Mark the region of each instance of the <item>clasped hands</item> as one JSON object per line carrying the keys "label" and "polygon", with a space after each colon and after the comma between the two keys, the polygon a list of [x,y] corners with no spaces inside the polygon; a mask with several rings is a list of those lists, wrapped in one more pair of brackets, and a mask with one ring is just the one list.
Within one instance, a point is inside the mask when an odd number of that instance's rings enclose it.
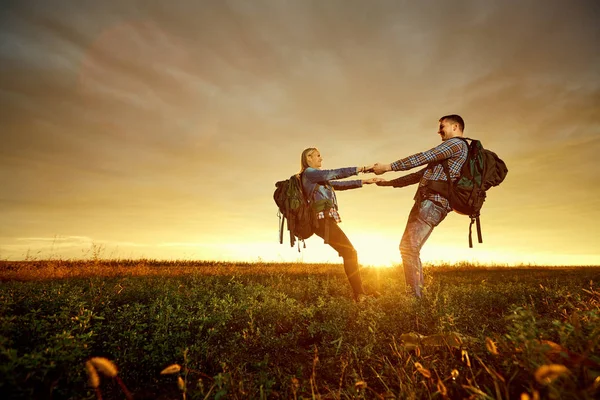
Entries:
{"label": "clasped hands", "polygon": [[[359,172],[367,173],[372,172],[376,174],[376,175],[380,175],[388,171],[391,171],[391,164],[386,164],[374,163],[376,164],[364,166],[359,168]],[[373,178],[365,179],[361,182],[364,184],[370,184],[375,183],[380,186],[386,186],[385,183],[389,182],[383,178],[377,177]]]}

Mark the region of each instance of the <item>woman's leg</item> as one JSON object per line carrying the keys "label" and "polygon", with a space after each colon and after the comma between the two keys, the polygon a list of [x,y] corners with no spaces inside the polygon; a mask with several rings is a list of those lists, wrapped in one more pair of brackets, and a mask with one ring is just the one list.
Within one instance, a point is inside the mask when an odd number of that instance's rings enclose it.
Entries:
{"label": "woman's leg", "polygon": [[352,289],[355,298],[360,294],[364,294],[357,256],[357,253],[353,246],[345,234],[336,222],[332,219],[321,219],[315,232],[319,236],[324,238],[325,230],[325,224],[329,224],[329,240],[328,244],[337,251],[344,261],[344,269]]}

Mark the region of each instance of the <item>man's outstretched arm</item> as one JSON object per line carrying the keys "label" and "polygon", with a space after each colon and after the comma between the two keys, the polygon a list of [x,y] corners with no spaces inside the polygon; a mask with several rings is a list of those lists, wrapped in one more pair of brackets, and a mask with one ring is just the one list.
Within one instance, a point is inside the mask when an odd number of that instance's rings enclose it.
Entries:
{"label": "man's outstretched arm", "polygon": [[373,172],[378,175],[391,171],[402,171],[411,169],[415,167],[450,158],[454,155],[460,153],[464,146],[462,140],[449,139],[443,142],[439,145],[431,149],[424,152],[418,153],[412,155],[388,164],[384,164],[376,163],[373,168]]}
{"label": "man's outstretched arm", "polygon": [[421,170],[392,180],[386,181],[379,181],[375,183],[379,186],[390,186],[398,188],[399,187],[403,187],[419,183],[425,172],[427,167]]}

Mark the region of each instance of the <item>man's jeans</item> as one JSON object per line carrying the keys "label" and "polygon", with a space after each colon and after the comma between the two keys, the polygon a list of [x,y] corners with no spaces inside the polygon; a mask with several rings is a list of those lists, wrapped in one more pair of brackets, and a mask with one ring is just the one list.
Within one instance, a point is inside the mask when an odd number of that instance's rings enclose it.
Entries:
{"label": "man's jeans", "polygon": [[423,245],[430,235],[434,227],[438,225],[446,216],[447,212],[444,208],[439,206],[428,199],[416,201],[409,215],[406,228],[399,246],[402,258],[404,272],[407,285],[411,288],[417,297],[421,297],[421,291],[424,284],[422,266],[420,258],[420,251]]}

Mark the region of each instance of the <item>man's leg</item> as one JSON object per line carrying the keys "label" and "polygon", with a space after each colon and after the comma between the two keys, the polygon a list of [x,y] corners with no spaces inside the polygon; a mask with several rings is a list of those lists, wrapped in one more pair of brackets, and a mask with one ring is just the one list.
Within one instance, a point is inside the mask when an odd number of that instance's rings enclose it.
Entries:
{"label": "man's leg", "polygon": [[429,200],[426,199],[421,201],[416,201],[410,212],[406,228],[399,246],[403,262],[403,267],[407,285],[410,286],[416,296],[421,298],[421,289],[424,284],[422,266],[420,258],[420,251],[423,245],[430,235],[434,227],[438,225],[447,215],[446,210]]}

